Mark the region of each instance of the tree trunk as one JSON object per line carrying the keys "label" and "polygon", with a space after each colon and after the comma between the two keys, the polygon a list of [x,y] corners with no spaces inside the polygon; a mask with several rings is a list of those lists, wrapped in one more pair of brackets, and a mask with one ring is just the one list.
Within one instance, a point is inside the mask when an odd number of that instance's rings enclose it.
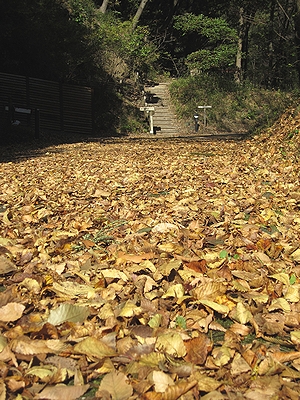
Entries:
{"label": "tree trunk", "polygon": [[104,15],[105,13],[106,12],[109,1],[110,0],[103,0],[102,4],[99,9],[101,13],[102,12]]}
{"label": "tree trunk", "polygon": [[240,8],[239,13],[240,13],[239,24],[239,29],[238,44],[236,58],[236,65],[235,80],[239,85],[242,81],[242,48],[243,40],[242,36],[243,16],[243,8]]}
{"label": "tree trunk", "polygon": [[275,4],[275,0],[272,0],[271,4],[270,13],[269,25],[268,42],[268,70],[267,83],[267,87],[271,87],[275,84],[275,80],[276,78],[274,75],[274,43],[273,45],[274,39],[274,26]]}
{"label": "tree trunk", "polygon": [[164,28],[168,28],[171,24],[173,20],[175,14],[180,2],[180,0],[171,0],[170,3],[169,11],[164,24]]}
{"label": "tree trunk", "polygon": [[247,15],[243,7],[242,6],[239,10],[240,17],[239,22],[239,29],[238,46],[236,58],[236,70],[235,79],[237,83],[242,83],[246,76],[247,72],[248,51],[249,41],[249,33],[251,22],[255,15],[255,11],[251,10],[247,11]]}
{"label": "tree trunk", "polygon": [[149,0],[141,0],[141,2],[135,15],[133,19],[132,26],[132,31],[133,29],[134,31],[138,24],[142,13],[148,1]]}

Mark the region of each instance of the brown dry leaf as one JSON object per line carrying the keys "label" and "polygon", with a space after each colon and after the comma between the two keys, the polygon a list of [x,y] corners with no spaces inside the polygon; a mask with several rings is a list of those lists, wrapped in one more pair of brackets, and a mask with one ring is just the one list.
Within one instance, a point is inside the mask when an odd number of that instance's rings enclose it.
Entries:
{"label": "brown dry leaf", "polygon": [[198,287],[193,290],[193,294],[197,300],[210,300],[214,301],[218,295],[219,297],[225,293],[226,293],[227,287],[223,282],[216,282],[210,279],[205,279],[204,281],[200,283]]}
{"label": "brown dry leaf", "polygon": [[119,252],[118,255],[117,264],[119,264],[125,261],[125,262],[129,261],[130,262],[139,264],[145,260],[149,260],[154,258],[155,257],[155,253],[152,252],[140,254],[141,255],[128,254],[124,254],[126,253]]}
{"label": "brown dry leaf", "polygon": [[25,309],[25,306],[19,303],[9,303],[4,306],[0,308],[0,321],[5,322],[15,321],[19,319],[22,316]]}
{"label": "brown dry leaf", "polygon": [[[299,239],[300,231],[299,148],[298,137],[286,140],[292,129],[300,129],[300,116],[297,109],[286,113],[270,130],[246,141],[211,142],[171,140],[165,142],[124,139],[95,142],[73,142],[34,150],[34,158],[19,147],[19,160],[0,164],[0,312],[2,316],[0,344],[0,392],[2,398],[81,398],[86,388],[85,382],[95,382],[105,373],[108,386],[99,388],[96,396],[109,400],[114,396],[145,399],[224,399],[228,397],[251,399],[299,398],[300,305]],[[155,391],[150,376],[156,376],[156,383],[164,383],[164,392]],[[53,385],[72,380],[75,386]],[[118,391],[118,378],[123,391]],[[42,390],[40,384],[49,384]],[[6,154],[12,154],[12,146]]]}
{"label": "brown dry leaf", "polygon": [[6,387],[4,382],[3,379],[0,379],[0,400],[6,400]]}
{"label": "brown dry leaf", "polygon": [[133,394],[133,390],[128,381],[126,375],[120,372],[111,372],[105,375],[100,384],[98,391],[101,392],[102,390],[108,392],[110,395],[112,400],[127,400]]}
{"label": "brown dry leaf", "polygon": [[[0,275],[5,275],[12,272],[16,271],[17,269],[16,265],[6,257],[1,255],[0,258]],[[8,249],[7,252],[9,252]]]}
{"label": "brown dry leaf", "polygon": [[199,337],[190,340],[185,342],[185,343],[187,354],[185,358],[187,362],[193,363],[191,364],[201,365],[205,364],[208,354],[212,349],[212,344],[208,337],[204,334],[200,334]]}
{"label": "brown dry leaf", "polygon": [[35,398],[39,399],[60,400],[62,399],[67,400],[75,400],[79,398],[89,389],[89,385],[80,385],[72,386],[58,385],[56,386],[48,386],[39,393],[35,395]]}
{"label": "brown dry leaf", "polygon": [[176,400],[192,389],[197,385],[197,382],[198,381],[194,380],[190,382],[186,381],[180,381],[178,382],[174,385],[167,387],[165,391],[162,395],[161,400]]}
{"label": "brown dry leaf", "polygon": [[199,261],[192,261],[185,264],[187,268],[188,268],[196,272],[201,273],[205,273],[207,270],[207,264],[206,260],[201,260]]}
{"label": "brown dry leaf", "polygon": [[222,384],[222,381],[220,381],[214,378],[210,377],[199,371],[197,371],[192,375],[193,379],[197,380],[198,384],[198,387],[199,391],[209,393],[214,391],[219,388]]}
{"label": "brown dry leaf", "polygon": [[233,359],[231,366],[231,372],[232,376],[237,376],[243,373],[251,371],[251,368],[244,358],[238,353],[236,353]]}
{"label": "brown dry leaf", "polygon": [[272,358],[281,363],[290,362],[294,360],[300,359],[300,352],[289,352],[272,351],[270,354]]}
{"label": "brown dry leaf", "polygon": [[162,371],[153,371],[148,378],[153,385],[156,392],[163,393],[166,391],[169,386],[174,385],[174,382],[172,378],[167,374]]}
{"label": "brown dry leaf", "polygon": [[25,336],[24,336],[17,339],[11,340],[10,347],[13,352],[25,355],[47,354],[50,353],[59,353],[67,349],[67,345],[63,341],[57,340],[32,340]]}

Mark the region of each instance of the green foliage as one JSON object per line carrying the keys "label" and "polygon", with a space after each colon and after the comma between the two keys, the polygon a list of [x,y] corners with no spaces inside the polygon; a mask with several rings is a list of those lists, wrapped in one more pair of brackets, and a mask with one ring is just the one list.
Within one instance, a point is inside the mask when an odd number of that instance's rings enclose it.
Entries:
{"label": "green foliage", "polygon": [[64,6],[68,9],[71,19],[75,21],[79,24],[87,26],[91,26],[93,20],[95,15],[95,10],[94,3],[90,0],[69,0],[64,2]]}
{"label": "green foliage", "polygon": [[235,30],[229,26],[225,20],[221,18],[210,18],[201,14],[200,15],[196,15],[189,13],[183,15],[175,17],[174,24],[174,28],[181,31],[184,35],[192,32],[196,32],[201,35],[206,37],[210,43],[218,42],[216,41],[222,42],[229,41],[229,42],[237,40],[237,34]]}
{"label": "green foliage", "polygon": [[199,35],[200,42],[199,43],[200,49],[192,52],[186,57],[186,63],[190,71],[206,71],[213,69],[226,68],[233,65],[235,61],[237,36],[237,33],[235,29],[231,28],[225,20],[221,18],[210,18],[203,15],[194,15],[190,13],[175,17],[174,27],[184,35],[195,34]]}
{"label": "green foliage", "polygon": [[106,70],[115,78],[120,79],[131,74],[134,70],[146,70],[157,58],[157,48],[152,42],[148,40],[149,33],[147,27],[139,26],[132,32],[132,26],[130,21],[123,22],[112,13],[104,14],[98,15],[99,26],[97,34],[101,41],[104,52],[104,65]]}
{"label": "green foliage", "polygon": [[207,71],[211,69],[220,69],[225,67],[229,67],[234,65],[234,61],[236,53],[236,49],[232,46],[227,44],[222,44],[211,50],[203,49],[192,53],[187,56],[186,61],[188,66],[191,71],[196,71],[198,70]]}
{"label": "green foliage", "polygon": [[[211,105],[212,109],[208,111],[208,124],[210,128],[226,132],[243,132],[252,133],[259,129],[269,126],[291,105],[296,103],[299,96],[299,92],[289,92],[270,90],[255,87],[248,83],[244,85],[238,85],[228,78],[212,74],[204,73],[200,75],[186,78],[181,78],[173,82],[170,88],[172,97],[176,107],[177,113],[182,119],[191,125],[191,129],[193,129],[193,115],[199,105]],[[199,119],[201,124],[201,116]]]}

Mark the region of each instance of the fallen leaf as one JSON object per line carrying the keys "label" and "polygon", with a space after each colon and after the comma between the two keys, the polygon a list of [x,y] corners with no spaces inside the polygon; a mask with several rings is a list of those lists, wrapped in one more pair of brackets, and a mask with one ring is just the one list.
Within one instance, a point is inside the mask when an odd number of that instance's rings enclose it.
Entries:
{"label": "fallen leaf", "polygon": [[178,357],[182,357],[186,355],[186,348],[183,340],[181,336],[176,332],[167,332],[157,337],[155,347],[158,351],[162,351],[172,356]]}
{"label": "fallen leaf", "polygon": [[104,342],[101,340],[97,339],[93,337],[88,337],[75,345],[74,347],[74,351],[78,353],[88,355],[86,356],[98,358],[100,359],[108,357],[112,357],[117,355],[116,351],[110,347]]}
{"label": "fallen leaf", "polygon": [[25,306],[19,303],[9,303],[4,306],[0,308],[0,321],[7,322],[14,321],[18,320],[22,316],[25,309]]}
{"label": "fallen leaf", "polygon": [[74,304],[61,304],[55,309],[50,311],[50,313],[47,322],[55,326],[59,325],[65,322],[72,322],[76,323],[77,322],[82,323],[89,316],[90,312],[88,308],[87,307],[72,305]]}
{"label": "fallen leaf", "polygon": [[120,372],[111,372],[104,376],[101,382],[98,390],[101,391],[103,390],[108,392],[110,395],[112,400],[127,400],[132,395],[133,391],[131,386],[128,381],[126,375]]}
{"label": "fallen leaf", "polygon": [[186,350],[187,354],[186,355],[185,360],[193,364],[200,365],[201,365],[205,364],[206,358],[207,360],[208,353],[212,350],[213,346],[207,335],[203,334],[199,334],[199,336],[198,337],[185,342]]}
{"label": "fallen leaf", "polygon": [[48,386],[39,393],[34,396],[38,399],[61,400],[61,399],[68,400],[75,400],[79,398],[89,389],[89,385],[85,385],[67,386],[64,385]]}
{"label": "fallen leaf", "polygon": [[12,272],[16,271],[17,269],[16,265],[7,258],[4,256],[0,256],[0,275],[5,275]]}
{"label": "fallen leaf", "polygon": [[153,371],[150,376],[150,381],[154,384],[154,388],[156,392],[164,393],[169,386],[174,385],[174,381],[172,380],[170,376],[162,371]]}

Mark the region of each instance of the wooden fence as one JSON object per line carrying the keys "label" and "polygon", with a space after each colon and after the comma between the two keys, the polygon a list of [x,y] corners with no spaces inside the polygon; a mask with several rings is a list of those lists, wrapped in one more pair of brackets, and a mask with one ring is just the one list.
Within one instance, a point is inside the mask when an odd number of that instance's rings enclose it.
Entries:
{"label": "wooden fence", "polygon": [[39,109],[39,117],[40,129],[45,130],[62,131],[76,133],[91,134],[93,129],[92,106],[92,89],[88,87],[62,84],[56,82],[4,73],[0,73],[0,124],[3,125],[9,119],[7,108],[12,102],[14,107],[26,108],[32,110],[31,115],[18,113],[15,117],[21,124],[34,127],[35,117],[35,110]]}

